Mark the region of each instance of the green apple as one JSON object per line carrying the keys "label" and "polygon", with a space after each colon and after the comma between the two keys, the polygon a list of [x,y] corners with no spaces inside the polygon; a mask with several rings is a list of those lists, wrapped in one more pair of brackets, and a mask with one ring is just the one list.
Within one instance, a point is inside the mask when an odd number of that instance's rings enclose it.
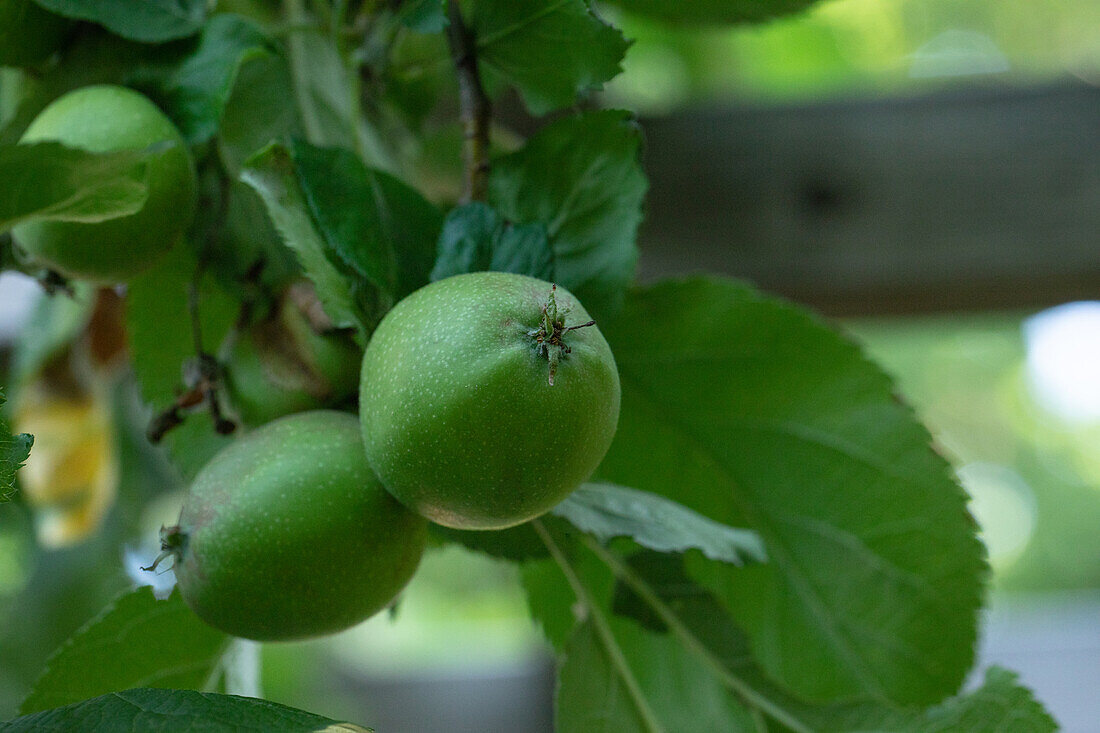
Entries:
{"label": "green apple", "polygon": [[164,531],[164,549],[175,557],[174,570],[183,599],[203,621],[232,635],[263,641],[297,639],[332,633],[353,626],[387,606],[413,575],[426,544],[425,520],[405,509],[385,491],[366,462],[355,415],[331,411],[312,411],[280,418],[228,445],[203,468],[192,483],[177,526]]}
{"label": "green apple", "polygon": [[131,215],[94,223],[55,221],[32,221],[13,228],[16,242],[37,261],[73,278],[109,283],[123,281],[155,264],[178,241],[194,215],[196,195],[195,173],[190,154],[180,134],[169,119],[148,98],[128,88],[107,85],[89,86],[63,95],[44,109],[25,131],[21,142],[52,141],[95,152],[145,148],[162,143],[172,144],[147,163],[148,198],[142,209]]}
{"label": "green apple", "polygon": [[347,333],[319,332],[288,292],[281,298],[274,313],[246,329],[233,345],[225,361],[225,382],[232,406],[245,424],[255,426],[292,413],[332,406],[352,396],[357,389],[362,352]]}
{"label": "green apple", "polygon": [[610,348],[582,305],[566,290],[534,278],[496,271],[458,275],[427,285],[398,303],[376,328],[365,354],[360,382],[360,415],[367,458],[387,489],[404,504],[436,523],[459,529],[499,529],[522,523],[551,509],[591,475],[604,456],[616,431],[620,402],[620,380]]}

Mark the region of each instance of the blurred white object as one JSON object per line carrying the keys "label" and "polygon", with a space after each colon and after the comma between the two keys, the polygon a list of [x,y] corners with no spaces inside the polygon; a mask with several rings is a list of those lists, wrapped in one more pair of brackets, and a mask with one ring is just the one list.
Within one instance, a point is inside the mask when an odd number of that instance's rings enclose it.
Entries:
{"label": "blurred white object", "polygon": [[[977,670],[996,664],[1018,672],[1022,683],[1029,688],[1059,722],[1063,733],[1096,733],[1100,728],[1100,630],[1100,591],[1087,590],[1058,593],[995,594],[984,614]],[[973,678],[980,681],[982,673],[976,672]]]}
{"label": "blurred white object", "polygon": [[172,492],[160,496],[148,504],[142,514],[140,525],[143,529],[139,541],[124,546],[122,560],[125,572],[137,586],[151,585],[155,598],[162,599],[169,597],[176,583],[175,575],[172,571],[173,558],[165,556],[155,570],[147,571],[141,568],[151,566],[161,553],[161,528],[176,524],[184,497],[184,492]]}
{"label": "blurred white object", "polygon": [[1023,478],[1009,467],[990,463],[977,462],[968,464],[958,469],[957,474],[960,481],[970,496],[970,510],[980,525],[982,539],[987,549],[990,562],[996,570],[1006,568],[1021,556],[1034,532],[1036,522],[1037,510],[1034,494]]}
{"label": "blurred white object", "polygon": [[259,643],[243,639],[235,638],[231,642],[220,663],[224,682],[224,689],[227,694],[258,698],[263,697],[261,682],[261,647]]}
{"label": "blurred white object", "polygon": [[1028,384],[1034,399],[1042,408],[1068,423],[1079,425],[1100,422],[1100,302],[1086,301],[1065,304],[1041,312],[1025,321],[1023,327],[1026,345],[1026,364]]}
{"label": "blurred white object", "polygon": [[42,287],[32,278],[19,272],[5,271],[0,274],[0,344],[13,340],[29,317],[36,303],[43,295]]}
{"label": "blurred white object", "polygon": [[917,78],[950,77],[1002,73],[1010,70],[1010,62],[991,37],[979,32],[953,29],[938,34],[915,51],[910,57],[910,77]]}
{"label": "blurred white object", "polygon": [[175,576],[172,570],[172,558],[166,558],[153,570],[147,570],[143,568],[151,566],[159,554],[159,548],[155,549],[146,544],[140,547],[128,545],[123,548],[123,564],[126,574],[136,586],[151,586],[155,599],[164,600],[170,596],[176,583]]}

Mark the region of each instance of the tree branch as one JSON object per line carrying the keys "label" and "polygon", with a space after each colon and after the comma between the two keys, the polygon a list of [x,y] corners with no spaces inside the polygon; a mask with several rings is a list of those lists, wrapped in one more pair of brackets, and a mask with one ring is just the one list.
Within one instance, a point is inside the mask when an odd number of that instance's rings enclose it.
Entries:
{"label": "tree branch", "polygon": [[463,202],[484,200],[486,196],[489,170],[489,131],[491,115],[491,106],[482,86],[478,70],[476,40],[464,22],[456,0],[447,3],[449,21],[447,36],[459,83],[461,115],[464,133],[464,168],[465,174]]}

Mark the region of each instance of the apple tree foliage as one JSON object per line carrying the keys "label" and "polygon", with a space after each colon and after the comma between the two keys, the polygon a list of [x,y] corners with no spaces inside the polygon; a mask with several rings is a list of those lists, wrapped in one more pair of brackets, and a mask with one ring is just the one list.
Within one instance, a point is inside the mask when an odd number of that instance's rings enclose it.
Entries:
{"label": "apple tree foliage", "polygon": [[[1008,670],[988,669],[981,685],[962,687],[973,665],[987,567],[965,494],[888,377],[849,339],[811,312],[732,280],[704,275],[636,285],[637,231],[645,213],[644,135],[630,111],[598,108],[594,91],[619,74],[631,42],[608,20],[625,11],[688,27],[760,21],[806,8],[813,0],[611,0],[606,6],[587,0],[286,0],[274,2],[183,0],[21,0],[38,12],[67,18],[52,54],[3,75],[0,88],[0,232],[34,220],[103,221],[137,212],[145,201],[145,150],[88,153],[55,143],[15,144],[36,113],[62,93],[97,82],[130,86],[151,98],[179,128],[197,163],[201,207],[185,238],[162,263],[125,284],[123,316],[131,378],[149,411],[163,410],[180,397],[181,370],[231,337],[242,316],[291,281],[307,277],[325,318],[364,348],[384,314],[414,289],[452,274],[491,269],[531,275],[568,287],[596,318],[616,357],[622,384],[621,416],[613,445],[591,481],[542,518],[497,533],[434,529],[437,541],[457,543],[519,565],[532,616],[558,655],[556,726],[561,731],[1048,731],[1056,724]],[[6,730],[70,730],[91,719],[111,727],[317,730],[334,722],[271,703],[219,694],[232,639],[203,625],[175,595],[159,601],[146,588],[125,592],[59,647]],[[42,277],[57,293],[38,310],[11,371],[13,383],[47,363],[90,310],[80,284],[57,283],[0,233],[0,264]],[[231,437],[200,413],[163,432],[173,469],[190,478]],[[0,497],[9,498],[33,442],[0,420]],[[122,426],[132,458],[147,443]],[[513,131],[517,120],[534,131],[525,139]],[[129,469],[154,481],[156,468]]]}

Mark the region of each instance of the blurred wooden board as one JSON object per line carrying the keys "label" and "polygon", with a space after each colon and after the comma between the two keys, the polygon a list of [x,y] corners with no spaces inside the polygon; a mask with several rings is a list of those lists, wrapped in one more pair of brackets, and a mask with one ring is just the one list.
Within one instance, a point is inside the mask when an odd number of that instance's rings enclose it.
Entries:
{"label": "blurred wooden board", "polygon": [[1070,82],[1042,88],[971,88],[903,98],[839,101],[803,106],[713,109],[642,121],[647,136],[646,167],[651,179],[647,219],[641,234],[643,280],[674,273],[708,270],[738,276],[834,315],[863,315],[1042,306],[1074,299],[1100,298],[1100,88]]}

